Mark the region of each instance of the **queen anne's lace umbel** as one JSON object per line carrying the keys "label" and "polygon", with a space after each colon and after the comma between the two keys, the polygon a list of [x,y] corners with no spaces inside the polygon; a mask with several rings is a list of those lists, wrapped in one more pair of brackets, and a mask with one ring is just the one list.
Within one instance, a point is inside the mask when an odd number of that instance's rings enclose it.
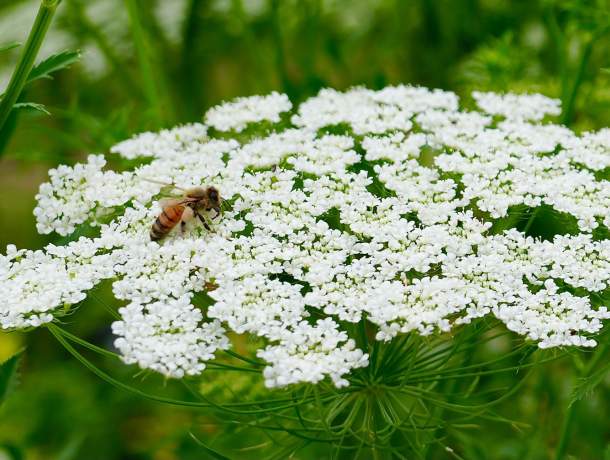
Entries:
{"label": "queen anne's lace umbel", "polygon": [[[39,232],[70,235],[83,223],[99,227],[99,236],[31,252],[10,247],[0,259],[0,326],[5,329],[35,327],[53,320],[79,301],[102,279],[112,279],[115,298],[127,303],[119,311],[121,319],[112,325],[123,360],[174,377],[199,374],[217,350],[231,347],[227,332],[255,334],[268,342],[257,355],[269,364],[264,373],[267,385],[280,386],[329,378],[338,386],[346,385],[350,370],[368,365],[368,357],[348,334],[345,325],[365,320],[375,326],[376,340],[385,341],[412,331],[423,335],[440,333],[490,314],[511,329],[544,347],[568,345],[595,346],[594,335],[610,315],[600,299],[607,298],[610,273],[610,241],[605,236],[610,225],[610,183],[606,180],[610,161],[609,130],[579,135],[564,127],[542,121],[559,112],[559,102],[540,95],[474,93],[480,111],[459,110],[456,94],[398,85],[378,91],[357,88],[344,93],[325,89],[289,114],[292,106],[285,95],[244,98],[210,109],[203,124],[192,124],[156,133],[145,133],[116,145],[111,152],[132,160],[143,159],[141,166],[121,173],[106,169],[104,156],[90,156],[87,163],[50,170],[50,182],[41,186],[35,211]],[[150,241],[149,230],[159,212],[162,185],[147,179],[183,186],[214,185],[231,205],[210,232],[192,221],[183,234],[177,229],[159,243]],[[574,222],[572,231],[542,240],[519,231],[540,206]],[[202,309],[193,305],[193,296],[207,289],[212,305]],[[263,121],[267,131],[256,137],[241,131]]]}

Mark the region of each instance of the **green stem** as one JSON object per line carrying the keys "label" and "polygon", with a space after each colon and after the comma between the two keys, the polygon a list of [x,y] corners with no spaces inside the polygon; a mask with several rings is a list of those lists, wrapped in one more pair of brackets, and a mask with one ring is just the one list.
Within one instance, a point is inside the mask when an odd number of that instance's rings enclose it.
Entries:
{"label": "green stem", "polygon": [[264,366],[264,362],[253,359],[251,359],[231,350],[223,350],[225,353],[235,358],[248,363],[258,366]]}
{"label": "green stem", "polygon": [[566,101],[568,88],[568,77],[566,57],[566,48],[564,35],[557,21],[557,13],[552,5],[549,10],[548,17],[549,29],[552,41],[555,45],[556,60],[558,64],[561,83],[561,98],[562,102]]}
{"label": "green stem", "polygon": [[525,226],[522,232],[527,234],[527,233],[530,229],[532,225],[535,220],[540,208],[538,207],[532,211]]}
{"label": "green stem", "polygon": [[[448,379],[443,384],[443,394],[447,395],[447,405],[452,404],[455,398],[454,394],[458,384],[458,379]],[[439,405],[431,415],[440,420],[447,420],[447,424],[451,423],[445,415],[447,408]],[[462,356],[460,366],[467,366],[470,362],[472,358],[471,354]],[[424,452],[423,458],[425,459],[430,458],[433,452],[430,448],[431,444]],[[434,431],[433,438],[434,438],[448,428],[439,428]],[[476,341],[476,337],[468,337],[469,342]],[[453,356],[453,350],[451,354]]]}
{"label": "green stem", "polygon": [[572,422],[574,416],[575,408],[576,404],[573,404],[568,407],[568,410],[565,416],[562,424],[561,433],[555,456],[555,460],[560,460],[564,458],[567,446],[569,439],[569,433]]}
{"label": "green stem", "polygon": [[293,87],[287,72],[283,38],[281,27],[280,10],[280,0],[271,0],[271,9],[272,31],[275,48],[275,61],[277,73],[282,85],[284,91],[290,98],[294,97]]}
{"label": "green stem", "polygon": [[[296,405],[310,402],[311,398],[304,398],[301,402],[294,403],[292,398],[258,401],[250,403],[243,402],[239,403],[232,403],[221,406],[200,395],[205,402],[180,400],[147,393],[124,383],[114,378],[100,369],[82,355],[70,344],[69,340],[73,340],[83,346],[97,352],[101,352],[101,348],[77,338],[53,323],[49,323],[46,327],[50,332],[68,352],[89,370],[103,380],[115,387],[153,401],[174,405],[195,408],[218,408],[232,413],[245,415],[266,414],[287,409],[293,409]],[[239,407],[262,407],[267,404],[275,404],[271,407],[262,409],[250,410],[238,410]],[[324,401],[335,396],[325,393],[319,397]]]}
{"label": "green stem", "polygon": [[72,334],[56,325],[55,324],[49,326],[52,330],[52,332],[56,332],[62,335],[66,338],[84,347],[101,355],[115,359],[119,359],[119,355],[113,352],[97,346],[82,339]]}
{"label": "green stem", "polygon": [[361,318],[358,324],[358,338],[361,342],[358,344],[363,351],[368,352],[370,347],[370,343],[368,340],[366,329],[366,320],[363,316],[363,318]]}
{"label": "green stem", "polygon": [[53,16],[60,0],[42,0],[35,20],[17,65],[12,75],[4,96],[0,102],[0,131],[3,128],[10,114],[22,91],[48,29],[52,21]]}
{"label": "green stem", "polygon": [[585,71],[590,58],[595,40],[595,38],[591,38],[585,45],[582,52],[574,81],[571,90],[567,96],[567,100],[562,101],[564,109],[562,116],[562,123],[565,125],[570,125],[573,117],[575,102],[582,83]]}
{"label": "green stem", "polygon": [[156,125],[161,126],[164,120],[160,94],[160,89],[157,84],[158,72],[153,72],[152,58],[147,45],[145,33],[139,12],[139,7],[136,0],[124,0],[128,13],[130,25],[136,51],[144,92],[155,118]]}
{"label": "green stem", "polygon": [[[207,56],[197,56],[197,46],[204,26],[202,19],[203,14],[209,3],[202,0],[190,0],[186,13],[186,17],[182,37],[182,44],[180,64],[180,77],[182,80],[183,102],[188,108],[186,114],[189,117],[196,114],[200,116],[199,110],[204,106],[204,95],[203,90],[206,86],[205,81],[198,80],[197,70],[206,65],[200,61]],[[193,63],[199,63],[196,68]],[[185,114],[183,111],[181,115]]]}
{"label": "green stem", "polygon": [[[147,393],[122,382],[109,375],[96,366],[82,355],[69,343],[64,331],[55,324],[49,323],[46,327],[57,340],[69,353],[88,369],[100,378],[115,387],[153,401],[179,406],[199,408],[218,408],[236,414],[248,415],[253,414],[268,414],[274,411],[286,409],[292,409],[295,405],[290,398],[281,400],[265,401],[261,401],[249,403],[234,403],[221,406],[209,400],[201,395],[205,402],[191,401],[187,401],[159,396]],[[237,407],[261,406],[267,403],[278,403],[284,401],[291,403],[271,407],[267,409],[247,410],[239,410],[233,408]],[[324,401],[330,397],[325,395],[321,397]],[[305,399],[297,404],[309,402]]]}
{"label": "green stem", "polygon": [[[578,402],[576,401],[569,405],[561,427],[561,433],[555,454],[555,460],[561,460],[565,458],[567,446],[570,439],[572,420],[573,422],[576,407]],[[604,355],[608,348],[608,342],[604,342],[603,344],[599,345],[595,353],[581,372],[581,378],[588,377]]]}

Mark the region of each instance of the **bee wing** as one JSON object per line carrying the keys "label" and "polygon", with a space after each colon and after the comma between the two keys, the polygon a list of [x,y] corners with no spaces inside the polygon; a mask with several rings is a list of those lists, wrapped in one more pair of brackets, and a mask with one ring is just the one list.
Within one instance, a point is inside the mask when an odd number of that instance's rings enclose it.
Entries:
{"label": "bee wing", "polygon": [[180,187],[173,183],[169,183],[142,176],[142,177],[139,178],[145,181],[162,185],[166,187],[171,187],[180,190],[184,191],[185,189],[181,187]]}
{"label": "bee wing", "polygon": [[159,200],[159,204],[162,209],[178,205],[186,203],[185,202],[185,200],[181,198],[163,198]]}
{"label": "bee wing", "polygon": [[159,200],[159,203],[162,209],[169,207],[180,205],[186,205],[190,203],[198,201],[197,199],[180,197],[182,198],[163,198]]}

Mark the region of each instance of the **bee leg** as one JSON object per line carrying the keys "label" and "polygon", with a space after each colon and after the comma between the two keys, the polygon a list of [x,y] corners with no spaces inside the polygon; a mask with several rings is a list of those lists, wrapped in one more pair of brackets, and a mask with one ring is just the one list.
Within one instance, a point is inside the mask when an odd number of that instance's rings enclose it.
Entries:
{"label": "bee leg", "polygon": [[213,210],[214,210],[216,214],[211,218],[214,219],[215,219],[219,217],[221,213],[220,209],[218,208],[213,208]]}
{"label": "bee leg", "polygon": [[[209,207],[204,210],[207,212],[211,211],[213,210],[217,212],[218,212],[215,207]],[[214,219],[218,216],[216,215],[211,218],[212,219]]]}
{"label": "bee leg", "polygon": [[196,215],[200,220],[206,229],[206,230],[210,231],[212,230],[207,220],[198,212],[196,212]]}
{"label": "bee leg", "polygon": [[186,225],[194,216],[194,212],[192,208],[187,206],[184,211],[181,220],[180,225],[181,233],[184,234],[186,229]]}

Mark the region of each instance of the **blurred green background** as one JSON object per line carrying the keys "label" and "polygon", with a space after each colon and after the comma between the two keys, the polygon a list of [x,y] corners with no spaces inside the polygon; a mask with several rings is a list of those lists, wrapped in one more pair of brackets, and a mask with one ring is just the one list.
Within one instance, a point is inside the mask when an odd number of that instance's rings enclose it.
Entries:
{"label": "blurred green background", "polygon": [[[546,0],[62,0],[38,59],[65,49],[81,49],[83,59],[77,64],[29,87],[24,98],[45,104],[52,115],[23,112],[10,124],[10,142],[0,146],[0,248],[10,243],[34,249],[57,238],[37,235],[33,217],[34,197],[50,166],[82,160],[87,153],[104,152],[115,143],[141,130],[153,130],[199,119],[208,107],[232,97],[282,91],[298,103],[327,85],[341,89],[360,84],[377,89],[389,84],[407,83],[456,91],[467,103],[471,89],[539,92],[561,99],[565,108],[560,121],[579,131],[610,126],[610,6],[608,1]],[[190,429],[216,436],[224,429],[220,420],[205,412],[158,405],[110,387],[69,357],[45,329],[26,334],[0,333],[0,362],[25,345],[19,388],[0,409],[0,459],[212,459],[189,435]],[[572,389],[585,353],[537,368],[517,395],[494,410],[522,424],[485,422],[454,435],[452,442],[466,459],[549,459],[554,455]],[[595,391],[575,407],[567,451],[573,459],[610,459],[610,381],[602,375]],[[98,325],[109,322],[102,304],[112,301],[105,286],[68,321],[77,334],[99,344],[110,345],[113,337]],[[37,10],[38,1],[0,0],[0,43],[25,40]],[[134,378],[135,370],[108,361],[104,368],[153,391],[165,383],[158,377]],[[0,87],[4,87],[16,62],[20,48],[0,54]],[[209,385],[220,391],[227,385],[239,393],[260,384],[210,377]],[[522,376],[504,374],[502,384],[509,387]],[[431,449],[429,458],[450,458],[443,449]],[[323,448],[316,458],[325,458]]]}

